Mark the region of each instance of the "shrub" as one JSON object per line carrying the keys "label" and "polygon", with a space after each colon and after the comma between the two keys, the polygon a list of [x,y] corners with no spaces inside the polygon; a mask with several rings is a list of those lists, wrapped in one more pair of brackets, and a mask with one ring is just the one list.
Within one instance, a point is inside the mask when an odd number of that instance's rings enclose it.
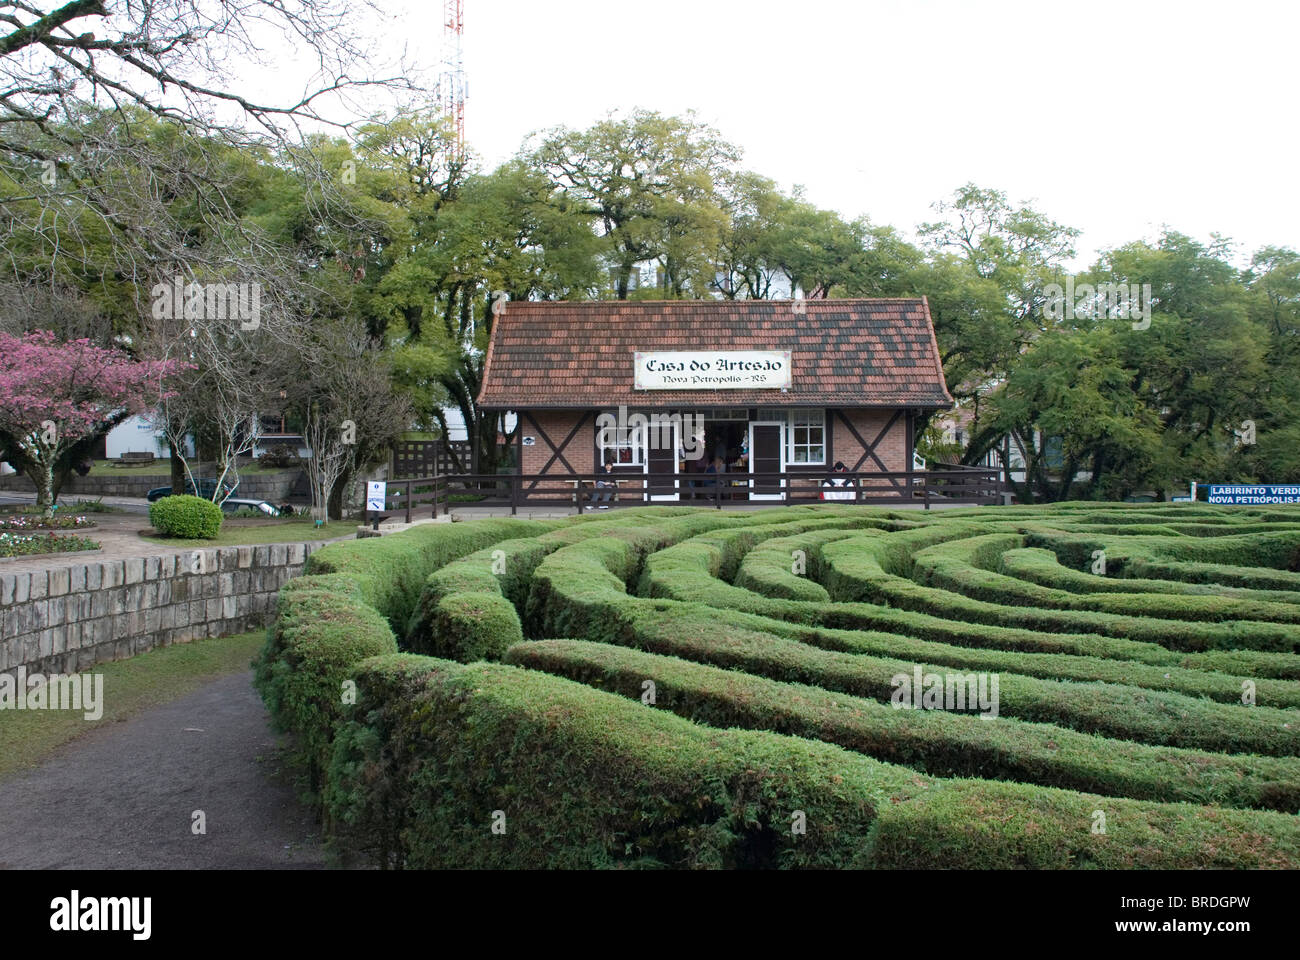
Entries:
{"label": "shrub", "polygon": [[417,606],[423,585],[429,574],[456,559],[505,539],[538,535],[560,526],[559,522],[503,518],[456,524],[426,524],[393,535],[330,544],[313,553],[307,563],[306,572],[310,574],[345,573],[357,583],[366,602],[382,613],[398,629],[405,630]]}
{"label": "shrub", "polygon": [[[933,775],[1009,779],[1139,799],[1189,802],[1292,811],[1300,807],[1300,759],[1242,756],[1149,746],[1077,733],[1059,726],[1010,720],[992,724],[977,717],[939,711],[903,710],[872,700],[832,693],[819,687],[774,681],[678,659],[608,645],[574,640],[548,640],[518,644],[507,651],[505,662],[563,676],[634,699],[642,698],[647,677],[655,684],[655,706],[710,726],[761,729],[826,741],[891,762],[908,764]],[[1187,769],[1198,770],[1195,778],[1184,776]]]}
{"label": "shrub", "polygon": [[[1110,798],[1028,785],[934,778],[825,744],[767,732],[713,729],[565,679],[500,664],[460,664],[401,655],[368,660],[358,668],[359,697],[372,707],[341,728],[331,766],[329,809],[349,845],[369,851],[380,864],[410,868],[540,869],[610,867],[737,868],[990,867],[1285,867],[1300,864],[1300,825],[1293,816],[1250,810],[1228,810]],[[1105,836],[1091,833],[1092,813],[1101,803],[1114,825]],[[792,810],[805,813],[807,833],[790,830]],[[507,826],[504,833],[488,836],[494,820]]]}
{"label": "shrub", "polygon": [[341,720],[346,703],[344,682],[350,678],[354,665],[367,657],[397,652],[396,640],[383,617],[363,603],[358,586],[345,576],[304,576],[282,587],[278,602],[279,613],[262,652],[255,664],[254,683],[266,704],[277,729],[298,735],[293,759],[308,772],[309,790],[314,794],[321,786],[321,774],[327,767],[335,725]]}
{"label": "shrub", "polygon": [[[481,520],[326,547],[314,556],[311,574],[285,589],[257,678],[279,727],[296,732],[332,838],[387,867],[1282,867],[1300,865],[1300,735],[1294,718],[1300,699],[1294,572],[1300,513],[1191,506],[1062,504],[1053,506],[895,514],[854,506],[793,507],[755,513],[658,507],[548,522]],[[892,709],[893,677],[918,665],[926,672],[998,672],[998,718]],[[1165,576],[1232,577],[1167,590],[1143,565]],[[1085,573],[1091,549],[1106,549],[1110,578]],[[399,653],[389,623],[406,630],[408,646],[446,659]],[[807,814],[807,835],[789,831],[791,810]],[[1107,834],[1091,834],[1093,810],[1108,814]],[[647,678],[656,682],[655,710],[640,703]],[[789,568],[794,549],[807,553],[803,576]],[[358,686],[355,707],[338,696],[349,679]],[[504,834],[489,831],[498,812],[509,822]]]}
{"label": "shrub", "polygon": [[[1002,716],[1066,726],[1080,731],[1171,746],[1281,756],[1300,754],[1300,736],[1286,710],[1266,707],[1243,707],[1117,684],[1060,682],[1007,673],[1000,676],[1000,707]],[[630,599],[617,606],[602,632],[583,635],[599,641],[629,646],[790,682],[803,683],[874,699],[888,700],[893,692],[892,677],[898,673],[911,674],[916,662],[823,650],[763,632],[730,628],[722,630],[707,607]],[[927,673],[937,669],[935,664],[922,664]]]}
{"label": "shrub", "polygon": [[287,444],[278,444],[271,447],[258,458],[258,464],[264,467],[280,469],[294,468],[300,466],[301,462],[296,448]]}
{"label": "shrub", "polygon": [[468,662],[483,659],[498,660],[510,645],[523,639],[519,618],[513,605],[499,593],[477,592],[461,592],[442,597],[436,605],[428,633],[427,648],[412,647],[412,652],[423,653],[447,659]]}
{"label": "shrub", "polygon": [[161,498],[149,506],[149,518],[151,525],[165,536],[188,539],[213,539],[218,536],[224,516],[220,508],[212,502],[193,495],[173,495]]}

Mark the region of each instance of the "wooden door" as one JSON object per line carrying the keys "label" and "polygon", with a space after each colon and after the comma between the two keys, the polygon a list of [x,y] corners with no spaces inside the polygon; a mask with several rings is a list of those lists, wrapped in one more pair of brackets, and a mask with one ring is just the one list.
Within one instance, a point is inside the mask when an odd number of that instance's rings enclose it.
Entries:
{"label": "wooden door", "polygon": [[[749,468],[751,474],[783,472],[785,468],[784,457],[784,424],[777,422],[751,422],[749,434]],[[760,477],[750,479],[750,500],[782,499],[785,481],[774,477]]]}
{"label": "wooden door", "polygon": [[678,455],[679,438],[677,424],[672,424],[672,442],[666,445],[659,441],[667,438],[660,435],[671,431],[665,430],[646,430],[654,435],[654,443],[648,443],[645,452],[645,465],[647,492],[649,499],[657,501],[679,500],[679,496],[677,475],[679,466]]}

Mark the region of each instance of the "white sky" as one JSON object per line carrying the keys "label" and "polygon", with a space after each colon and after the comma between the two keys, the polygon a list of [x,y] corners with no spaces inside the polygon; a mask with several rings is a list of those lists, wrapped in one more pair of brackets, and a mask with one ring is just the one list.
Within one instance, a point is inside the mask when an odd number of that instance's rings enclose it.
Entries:
{"label": "white sky", "polygon": [[[607,0],[465,0],[464,55],[468,78],[467,139],[489,168],[514,153],[528,132],[554,125],[587,126],[608,112],[639,106],[672,114],[691,109],[744,151],[744,165],[789,187],[799,182],[816,204],[906,230],[933,215],[929,205],[968,180],[1001,190],[1080,230],[1081,265],[1102,248],[1156,235],[1164,223],[1204,241],[1215,230],[1237,241],[1242,255],[1264,244],[1299,245],[1300,198],[1295,181],[1297,146],[1296,91],[1300,5],[1291,0],[1034,2],[931,0],[796,0],[660,0],[652,4],[621,4]],[[443,30],[440,0],[380,0],[408,24],[402,34],[421,58],[435,61]]]}

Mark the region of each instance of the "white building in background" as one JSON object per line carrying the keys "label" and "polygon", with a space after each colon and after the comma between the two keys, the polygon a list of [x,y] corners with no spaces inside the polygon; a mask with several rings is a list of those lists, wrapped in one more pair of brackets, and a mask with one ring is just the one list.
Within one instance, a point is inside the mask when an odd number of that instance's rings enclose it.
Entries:
{"label": "white building in background", "polygon": [[[458,407],[446,406],[441,409],[446,421],[448,432],[447,440],[453,442],[468,440],[468,432],[462,413]],[[504,422],[504,430],[508,433],[515,428],[517,417],[515,413],[510,412],[505,415]]]}
{"label": "white building in background", "polygon": [[[119,459],[127,452],[149,453],[158,458],[169,458],[170,454],[165,435],[154,427],[145,415],[136,415],[128,418],[105,434],[105,457],[109,459]],[[16,472],[9,463],[0,463],[0,476]],[[186,456],[193,456],[193,442],[187,438]]]}
{"label": "white building in background", "polygon": [[165,435],[152,424],[148,418],[143,415],[136,415],[128,418],[108,432],[105,438],[105,456],[109,459],[119,459],[127,452],[150,453],[156,457],[169,458],[169,448]]}

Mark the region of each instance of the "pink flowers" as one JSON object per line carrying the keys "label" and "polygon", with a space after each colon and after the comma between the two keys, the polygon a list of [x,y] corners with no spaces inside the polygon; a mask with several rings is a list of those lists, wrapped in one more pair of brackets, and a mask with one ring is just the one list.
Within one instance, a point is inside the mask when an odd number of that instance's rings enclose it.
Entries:
{"label": "pink flowers", "polygon": [[20,437],[39,432],[46,421],[54,422],[62,447],[92,434],[117,411],[138,412],[161,397],[160,379],[180,368],[178,361],[135,361],[121,349],[97,347],[86,339],[60,343],[52,332],[42,330],[19,337],[0,333],[0,427]]}
{"label": "pink flowers", "polygon": [[123,350],[99,347],[85,339],[61,343],[51,331],[40,331],[17,337],[0,332],[0,434],[7,434],[28,462],[22,465],[37,487],[38,501],[48,516],[52,515],[55,465],[61,456],[76,443],[99,432],[116,414],[137,413],[171,395],[163,386],[164,378],[189,367],[175,360],[135,361]]}
{"label": "pink flowers", "polygon": [[58,516],[51,518],[27,514],[15,514],[13,515],[0,515],[0,531],[15,530],[19,531],[65,529],[71,529],[95,526],[94,522],[83,516]]}

